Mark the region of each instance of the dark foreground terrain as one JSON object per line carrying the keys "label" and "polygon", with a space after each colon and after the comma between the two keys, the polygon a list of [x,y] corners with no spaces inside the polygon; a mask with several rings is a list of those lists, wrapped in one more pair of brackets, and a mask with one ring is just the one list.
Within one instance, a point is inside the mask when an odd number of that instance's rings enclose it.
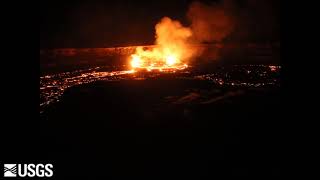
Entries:
{"label": "dark foreground terrain", "polygon": [[281,172],[279,161],[280,156],[279,147],[281,143],[278,137],[280,131],[279,121],[282,104],[279,89],[273,87],[247,88],[218,87],[204,80],[172,79],[158,79],[151,80],[97,81],[93,83],[75,86],[66,90],[60,101],[47,110],[41,119],[46,123],[45,136],[49,136],[47,147],[48,157],[55,159],[58,169],[55,170],[56,175],[84,176],[88,177],[103,176],[114,176],[187,177],[196,179],[203,176],[254,175],[264,175],[268,176],[277,175]]}

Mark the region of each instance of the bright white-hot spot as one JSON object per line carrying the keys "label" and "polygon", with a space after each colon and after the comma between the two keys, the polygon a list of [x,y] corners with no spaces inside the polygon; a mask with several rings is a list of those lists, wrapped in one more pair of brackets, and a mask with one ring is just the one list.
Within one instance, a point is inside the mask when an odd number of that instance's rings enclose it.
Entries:
{"label": "bright white-hot spot", "polygon": [[171,55],[167,56],[166,60],[166,64],[169,66],[171,66],[175,64],[177,60],[175,56]]}
{"label": "bright white-hot spot", "polygon": [[141,58],[137,55],[132,55],[131,67],[132,66],[134,68],[139,67],[141,64]]}

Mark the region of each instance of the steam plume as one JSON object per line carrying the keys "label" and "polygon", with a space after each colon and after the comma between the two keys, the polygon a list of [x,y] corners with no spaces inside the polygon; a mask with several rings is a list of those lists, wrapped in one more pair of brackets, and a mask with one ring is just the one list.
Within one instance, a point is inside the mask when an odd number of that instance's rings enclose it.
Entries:
{"label": "steam plume", "polygon": [[[131,56],[132,58],[131,64],[133,68],[140,67],[144,67],[148,69],[161,69],[167,67],[175,67],[177,68],[183,66],[195,57],[200,56],[204,51],[204,49],[195,47],[189,44],[200,44],[204,42],[214,42],[212,41],[220,42],[232,32],[233,26],[233,22],[225,7],[225,3],[221,4],[206,5],[198,2],[191,3],[191,5],[187,14],[188,17],[191,21],[191,27],[184,27],[179,21],[173,20],[168,17],[164,17],[155,25],[156,37],[155,45],[157,45],[154,49],[145,50],[141,47],[136,48],[136,53]],[[217,49],[213,55],[217,58]]]}
{"label": "steam plume", "polygon": [[161,19],[161,21],[155,26],[156,32],[156,44],[161,46],[159,47],[161,47],[164,54],[168,54],[169,53],[174,52],[182,59],[187,59],[191,57],[193,54],[195,52],[188,48],[188,43],[192,35],[192,31],[191,28],[185,27],[178,21],[170,19],[169,17],[165,17]]}
{"label": "steam plume", "polygon": [[191,28],[193,33],[193,37],[195,41],[200,43],[205,42],[219,42],[225,39],[232,31],[234,27],[234,22],[230,13],[229,9],[231,4],[227,1],[223,1],[223,2],[219,4],[217,3],[209,5],[201,3],[197,1],[191,4],[188,11],[187,16],[191,23]]}

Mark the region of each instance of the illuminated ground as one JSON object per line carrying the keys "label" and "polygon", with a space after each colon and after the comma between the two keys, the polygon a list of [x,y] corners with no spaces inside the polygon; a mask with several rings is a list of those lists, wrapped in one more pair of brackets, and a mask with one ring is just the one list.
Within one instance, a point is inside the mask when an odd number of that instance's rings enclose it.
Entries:
{"label": "illuminated ground", "polygon": [[[160,176],[198,179],[202,176],[237,175],[277,175],[281,171],[279,162],[280,156],[278,150],[282,143],[278,136],[281,130],[278,120],[283,109],[280,91],[280,66],[269,66],[277,64],[279,58],[273,49],[267,47],[252,49],[254,55],[240,54],[247,51],[235,49],[237,52],[221,51],[226,57],[217,61],[200,59],[198,64],[190,64],[190,68],[175,73],[151,72],[130,72],[125,64],[128,58],[111,55],[106,58],[101,49],[101,57],[94,53],[86,55],[87,50],[81,50],[77,56],[68,56],[56,54],[42,60],[40,83],[40,118],[46,127],[42,135],[46,140],[44,150],[48,155],[47,159],[54,158],[61,168],[57,173],[91,177],[100,176],[149,176],[153,179]],[[231,65],[241,63],[245,65]]]}
{"label": "illuminated ground", "polygon": [[161,71],[152,70],[152,72],[144,71],[140,70],[135,72],[126,70],[116,70],[112,71],[110,70],[106,71],[106,67],[97,67],[49,75],[40,77],[40,113],[42,113],[46,107],[55,102],[58,102],[60,97],[66,89],[78,85],[85,84],[101,80],[110,81],[118,81],[128,79],[143,79],[150,78],[157,79],[164,75],[170,75],[178,79],[185,79],[185,78],[209,81],[217,85],[223,86],[227,85],[230,86],[253,87],[257,87],[269,85],[274,86],[279,86],[279,76],[280,66],[252,65],[247,65],[243,66],[233,66],[228,69],[224,69],[218,70],[213,73],[204,73],[206,72],[198,73],[192,72],[192,66],[181,71],[176,70],[174,71]]}
{"label": "illuminated ground", "polygon": [[[156,78],[134,80],[130,79],[118,81],[97,81],[72,87],[66,90],[60,101],[54,104],[45,112],[44,117],[48,125],[47,133],[51,135],[54,152],[50,155],[73,165],[68,171],[80,171],[89,176],[86,172],[97,171],[97,175],[106,175],[103,174],[135,176],[160,174],[165,176],[170,174],[199,177],[199,174],[212,176],[224,174],[241,175],[267,174],[272,175],[278,172],[278,165],[269,166],[279,156],[274,144],[280,143],[276,136],[279,132],[278,123],[274,117],[279,115],[281,108],[280,88],[276,85],[254,86],[219,86],[204,78],[211,78],[204,76],[188,78],[178,78],[169,75]],[[87,166],[82,164],[88,164],[98,162],[95,166]]]}

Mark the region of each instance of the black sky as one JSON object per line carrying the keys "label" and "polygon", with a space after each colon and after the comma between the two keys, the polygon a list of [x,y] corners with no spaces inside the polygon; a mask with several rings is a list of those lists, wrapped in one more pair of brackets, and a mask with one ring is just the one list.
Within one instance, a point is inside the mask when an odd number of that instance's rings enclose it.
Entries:
{"label": "black sky", "polygon": [[[192,0],[157,0],[159,1],[133,0],[101,1],[92,1],[76,0],[60,1],[49,0],[47,1],[40,1],[40,48],[75,47],[106,47],[136,45],[153,44],[154,40],[154,26],[162,17],[167,16],[180,21],[187,26],[191,23],[186,18],[188,7]],[[234,15],[238,18],[237,20],[239,25],[227,40],[231,41],[256,41],[275,40],[279,38],[279,3],[275,0],[237,0],[233,2],[235,6]],[[200,0],[205,3],[215,2],[215,0]]]}

